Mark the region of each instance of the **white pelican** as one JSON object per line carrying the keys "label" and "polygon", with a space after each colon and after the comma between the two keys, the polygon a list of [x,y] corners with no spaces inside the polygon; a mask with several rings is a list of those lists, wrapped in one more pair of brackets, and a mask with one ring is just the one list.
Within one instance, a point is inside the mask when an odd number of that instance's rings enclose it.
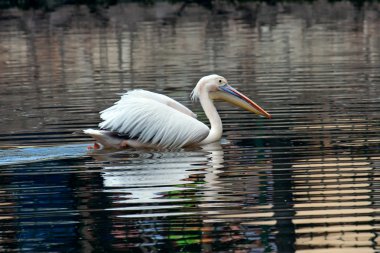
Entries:
{"label": "white pelican", "polygon": [[97,141],[94,145],[95,149],[100,148],[99,143],[106,148],[124,148],[128,147],[139,148],[177,149],[185,146],[209,144],[220,140],[222,135],[222,123],[219,115],[214,105],[213,101],[219,99],[224,100],[249,111],[271,119],[271,115],[243,94],[230,86],[225,78],[221,76],[213,74],[204,77],[200,79],[191,94],[192,100],[199,99],[202,107],[210,123],[211,128],[196,119],[196,114],[180,103],[164,95],[151,92],[144,90],[132,90],[122,95],[121,99],[112,106],[100,112],[100,116],[103,121],[99,124],[100,130],[88,129],[83,132],[90,135]]}

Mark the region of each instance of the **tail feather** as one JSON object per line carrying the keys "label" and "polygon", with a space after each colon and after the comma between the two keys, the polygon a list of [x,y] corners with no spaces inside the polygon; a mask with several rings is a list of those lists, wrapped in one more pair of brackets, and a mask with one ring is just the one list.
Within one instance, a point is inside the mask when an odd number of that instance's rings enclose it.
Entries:
{"label": "tail feather", "polygon": [[104,130],[86,129],[87,130],[83,130],[83,133],[91,136],[98,142],[106,148],[121,148],[121,145],[124,140],[124,139],[114,135],[112,132]]}

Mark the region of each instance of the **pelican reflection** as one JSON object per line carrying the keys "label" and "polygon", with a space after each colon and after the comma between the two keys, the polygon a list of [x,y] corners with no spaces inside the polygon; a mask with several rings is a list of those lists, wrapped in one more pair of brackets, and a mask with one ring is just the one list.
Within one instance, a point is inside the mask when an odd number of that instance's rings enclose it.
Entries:
{"label": "pelican reflection", "polygon": [[[186,150],[179,152],[169,152],[145,153],[138,151],[132,155],[130,151],[121,151],[113,153],[105,151],[93,152],[92,155],[97,161],[104,164],[101,176],[102,176],[104,185],[104,191],[117,194],[117,197],[114,201],[118,203],[149,203],[166,202],[168,193],[189,190],[197,186],[208,187],[217,187],[216,181],[217,175],[223,167],[224,157],[224,152],[220,143],[213,143],[196,150]],[[171,198],[170,201],[186,201],[186,198],[181,198],[175,199]],[[194,183],[200,177],[204,183],[200,184]]]}

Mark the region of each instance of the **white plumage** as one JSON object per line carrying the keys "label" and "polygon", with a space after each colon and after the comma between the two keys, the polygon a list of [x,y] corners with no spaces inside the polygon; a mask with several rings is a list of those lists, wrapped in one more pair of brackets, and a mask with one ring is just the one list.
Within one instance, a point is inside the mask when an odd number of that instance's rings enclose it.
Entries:
{"label": "white plumage", "polygon": [[[103,121],[99,124],[100,130],[88,129],[83,132],[89,135],[105,147],[122,148],[128,147],[141,148],[154,148],[177,149],[186,146],[196,144],[203,145],[218,141],[221,138],[223,129],[221,120],[213,102],[216,99],[222,99],[254,113],[270,118],[271,116],[246,96],[229,86],[226,79],[217,75],[209,75],[200,79],[192,93],[193,100],[199,100],[206,115],[210,122],[211,128],[196,119],[196,115],[185,106],[170,98],[164,95],[142,90],[135,90],[127,92],[113,106],[100,112],[100,116]],[[93,148],[98,148],[97,142]]]}
{"label": "white plumage", "polygon": [[133,90],[123,95],[119,101],[109,108],[101,112],[100,115],[103,122],[99,123],[99,128],[127,135],[134,139],[136,138],[140,143],[148,143],[160,147],[173,149],[199,142],[205,138],[209,132],[209,128],[204,124],[193,117],[197,116],[186,107],[172,99],[163,95],[143,90]]}

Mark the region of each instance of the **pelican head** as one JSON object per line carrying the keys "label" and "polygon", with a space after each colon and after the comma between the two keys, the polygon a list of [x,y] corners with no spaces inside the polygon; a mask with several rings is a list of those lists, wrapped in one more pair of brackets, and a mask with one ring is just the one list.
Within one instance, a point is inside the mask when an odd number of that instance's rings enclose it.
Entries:
{"label": "pelican head", "polygon": [[223,100],[246,110],[265,117],[270,119],[272,116],[258,105],[242,93],[238,91],[229,85],[227,80],[223,77],[218,75],[213,74],[201,78],[198,82],[191,95],[193,100],[201,97],[207,95],[210,99],[215,100]]}

